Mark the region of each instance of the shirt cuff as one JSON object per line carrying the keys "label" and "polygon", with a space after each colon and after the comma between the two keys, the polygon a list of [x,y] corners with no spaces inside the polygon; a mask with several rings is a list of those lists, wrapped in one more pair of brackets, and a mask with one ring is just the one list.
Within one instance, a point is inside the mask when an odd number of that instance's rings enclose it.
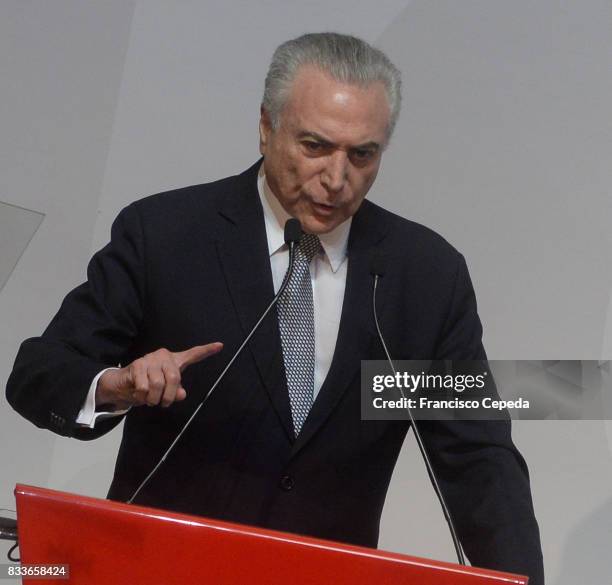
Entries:
{"label": "shirt cuff", "polygon": [[102,370],[95,376],[90,386],[88,393],[76,420],[76,424],[93,429],[97,420],[124,415],[129,409],[124,410],[95,412],[96,405],[95,396],[98,382],[100,378],[106,371],[121,368],[111,367]]}

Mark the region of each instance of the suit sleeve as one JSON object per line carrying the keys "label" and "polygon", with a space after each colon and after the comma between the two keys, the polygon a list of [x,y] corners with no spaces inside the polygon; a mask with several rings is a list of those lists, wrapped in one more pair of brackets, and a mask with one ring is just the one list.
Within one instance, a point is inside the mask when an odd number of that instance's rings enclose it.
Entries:
{"label": "suit sleeve", "polygon": [[[529,585],[544,585],[544,576],[539,531],[533,510],[527,465],[511,439],[511,425],[509,417],[504,420],[476,421],[421,421],[419,425],[442,490],[447,502],[465,552],[473,565],[524,574],[530,577]],[[443,334],[437,349],[436,359],[471,360],[487,359],[482,343],[482,328],[477,312],[475,295],[464,259],[459,255],[453,295]]]}
{"label": "suit sleeve", "polygon": [[40,428],[47,428],[58,434],[83,439],[92,439],[109,431],[120,422],[121,417],[100,421],[93,430],[76,425],[76,419],[93,379],[102,369],[122,363],[138,334],[143,320],[145,288],[143,233],[136,207],[132,205],[122,211],[113,224],[110,243],[93,257],[88,266],[87,281],[70,292],[42,336],[28,339],[21,344],[6,390],[7,399],[16,411]]}

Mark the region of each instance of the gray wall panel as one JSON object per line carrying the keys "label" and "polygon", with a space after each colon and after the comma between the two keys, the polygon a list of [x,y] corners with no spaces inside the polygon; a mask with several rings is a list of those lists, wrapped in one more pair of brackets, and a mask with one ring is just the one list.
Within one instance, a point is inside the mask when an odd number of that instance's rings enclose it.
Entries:
{"label": "gray wall panel", "polygon": [[[25,250],[0,294],[0,385],[4,387],[20,342],[27,337],[40,334],[58,308],[65,293],[83,279],[97,213],[115,108],[127,46],[133,3],[119,0],[100,3],[60,0],[53,2],[3,2],[0,8],[0,69],[3,73],[2,104],[0,108],[0,201],[45,213],[45,219]],[[70,475],[104,455],[104,442],[79,451],[79,457],[73,457],[67,440],[37,429],[14,413],[7,404],[3,392],[0,398],[0,459],[5,467],[0,477],[0,507],[14,508],[12,489],[17,481],[60,488],[69,484]],[[108,488],[111,464],[97,475],[83,474],[82,490],[101,495]],[[3,246],[0,254],[10,256],[14,250]],[[7,206],[1,206],[0,213],[7,214]]]}

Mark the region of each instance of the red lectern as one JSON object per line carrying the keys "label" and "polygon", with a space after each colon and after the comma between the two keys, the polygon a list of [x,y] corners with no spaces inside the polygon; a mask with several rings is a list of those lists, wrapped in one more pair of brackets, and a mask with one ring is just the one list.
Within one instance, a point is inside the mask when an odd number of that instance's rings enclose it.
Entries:
{"label": "red lectern", "polygon": [[[68,583],[82,585],[172,585],[199,584],[222,585],[287,585],[449,585],[526,585],[527,577],[434,561],[225,522],[17,484],[15,492],[17,504],[19,546],[22,564],[65,564],[69,566]],[[59,585],[62,581],[44,578],[23,579],[24,585]]]}

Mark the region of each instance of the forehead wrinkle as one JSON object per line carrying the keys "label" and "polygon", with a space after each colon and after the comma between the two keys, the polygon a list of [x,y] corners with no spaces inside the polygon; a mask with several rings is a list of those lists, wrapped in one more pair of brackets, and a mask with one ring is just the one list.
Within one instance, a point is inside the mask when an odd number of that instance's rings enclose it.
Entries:
{"label": "forehead wrinkle", "polygon": [[[347,128],[347,123],[339,123],[332,119],[330,124],[320,123],[320,120],[310,124],[305,123],[301,120],[296,120],[295,129],[295,134],[298,139],[310,138],[329,145],[333,147],[344,147],[348,149],[370,148],[372,147],[379,148],[382,142],[371,136],[371,132],[365,130],[357,131],[357,135],[349,139],[345,139],[338,133]],[[332,126],[338,126],[339,128],[332,128],[329,133],[323,128],[329,128]],[[336,135],[336,137],[331,136]]]}
{"label": "forehead wrinkle", "polygon": [[[301,108],[295,103],[285,110],[284,117],[289,131],[299,138],[309,135],[334,145],[343,144],[353,147],[372,144],[382,144],[375,135],[376,128],[369,128],[369,119],[364,116],[353,116],[348,119],[344,116],[339,116],[334,112],[325,112],[315,108]],[[347,133],[353,134],[350,141],[343,139],[337,139]]]}

